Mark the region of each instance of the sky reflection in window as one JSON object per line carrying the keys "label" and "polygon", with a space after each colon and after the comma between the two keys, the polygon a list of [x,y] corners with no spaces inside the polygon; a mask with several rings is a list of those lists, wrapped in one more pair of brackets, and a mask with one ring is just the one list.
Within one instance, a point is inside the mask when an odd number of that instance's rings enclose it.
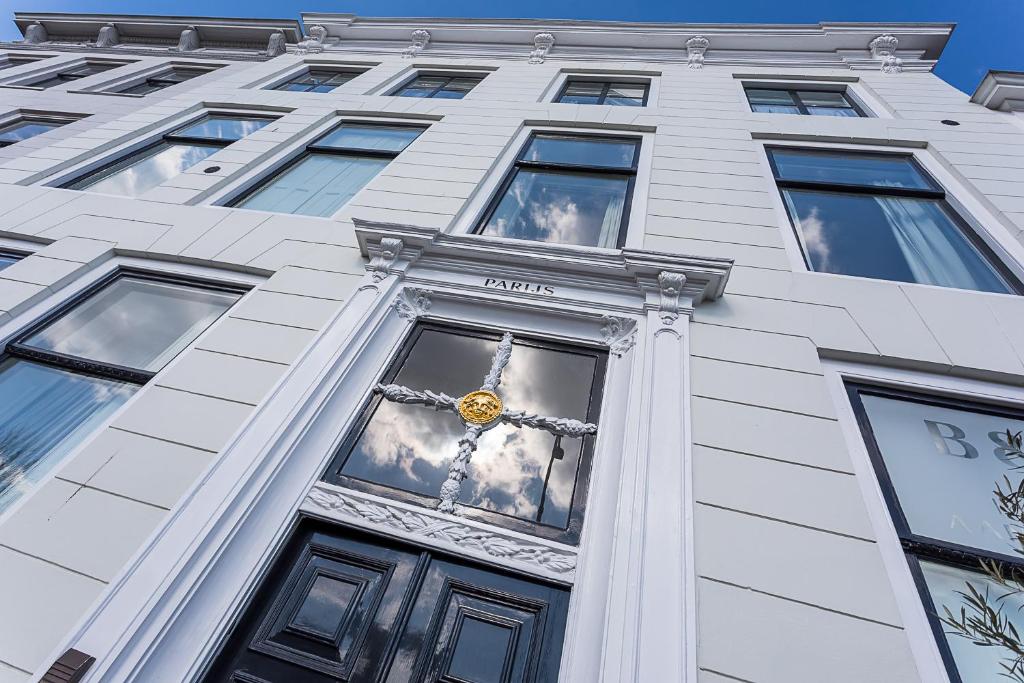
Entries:
{"label": "sky reflection in window", "polygon": [[[470,464],[468,478],[463,484],[460,503],[560,528],[567,527],[584,440],[562,438],[563,458],[551,458],[556,437],[545,431],[502,424],[482,434]],[[405,405],[381,400],[341,469],[342,474],[436,498],[465,427],[454,414],[420,406]],[[537,347],[517,340],[497,391],[508,408],[586,420],[596,373],[596,357]],[[423,331],[393,382],[419,389],[428,389],[459,397],[479,387],[488,369],[497,341],[430,329]],[[551,471],[546,490],[544,480],[550,463]],[[543,500],[543,514],[537,519]]]}

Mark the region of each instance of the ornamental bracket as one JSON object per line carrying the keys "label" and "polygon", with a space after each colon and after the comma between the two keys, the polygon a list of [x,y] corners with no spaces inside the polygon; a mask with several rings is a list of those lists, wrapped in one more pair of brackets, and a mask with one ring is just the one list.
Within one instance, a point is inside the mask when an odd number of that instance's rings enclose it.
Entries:
{"label": "ornamental bracket", "polygon": [[411,37],[412,43],[402,51],[402,59],[410,59],[418,56],[420,52],[424,50],[430,40],[430,33],[424,29],[417,29],[412,32]]}
{"label": "ornamental bracket", "polygon": [[705,54],[710,44],[709,39],[703,36],[696,36],[687,40],[685,44],[687,51],[687,64],[689,69],[698,70],[702,69],[705,61]]}
{"label": "ornamental bracket", "polygon": [[548,54],[554,45],[555,39],[554,35],[550,33],[539,33],[534,36],[534,49],[530,52],[529,64],[543,64]]}
{"label": "ornamental bracket", "polygon": [[888,74],[900,73],[903,69],[903,64],[902,59],[896,57],[895,53],[898,43],[898,39],[894,36],[890,34],[886,34],[875,37],[869,44],[869,48],[871,52],[872,58],[881,61],[881,72]]}

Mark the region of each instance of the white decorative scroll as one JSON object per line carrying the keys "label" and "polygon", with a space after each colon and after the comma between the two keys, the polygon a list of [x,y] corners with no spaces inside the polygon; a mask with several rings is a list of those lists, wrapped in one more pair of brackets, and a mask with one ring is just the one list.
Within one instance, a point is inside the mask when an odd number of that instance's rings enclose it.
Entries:
{"label": "white decorative scroll", "polygon": [[34,22],[26,27],[23,42],[29,44],[40,44],[48,41],[48,34],[44,26],[38,22]]}
{"label": "white decorative scroll", "polygon": [[411,44],[402,51],[402,58],[409,59],[416,57],[426,46],[429,42],[430,38],[430,34],[427,30],[421,29],[417,29],[412,32],[411,37]]}
{"label": "white decorative scroll", "polygon": [[481,386],[481,390],[491,391],[495,391],[500,383],[503,370],[507,365],[511,357],[513,337],[510,332],[505,332],[498,346],[495,354],[492,360],[492,365]]}
{"label": "white decorative scroll", "polygon": [[394,307],[399,316],[407,320],[414,321],[428,312],[431,305],[431,291],[406,287],[398,296],[395,301]]}
{"label": "white decorative scroll", "polygon": [[886,34],[875,37],[869,44],[872,57],[881,61],[881,72],[889,74],[898,73],[902,72],[902,59],[896,57],[895,53],[898,43],[898,39],[894,36],[890,34]]}
{"label": "white decorative scroll", "polygon": [[529,64],[543,64],[547,55],[553,46],[555,41],[553,34],[549,33],[537,33],[534,38],[534,48],[531,52],[529,59]]}
{"label": "white decorative scroll", "polygon": [[637,326],[635,320],[605,315],[602,318],[602,326],[600,330],[603,340],[612,354],[620,357],[633,348],[636,340],[636,330]]}
{"label": "white decorative scroll", "polygon": [[286,37],[282,31],[278,30],[270,34],[266,54],[270,57],[275,57],[285,54],[287,50],[287,44]]}
{"label": "white decorative scroll", "polygon": [[703,36],[696,36],[687,40],[685,44],[687,50],[688,68],[697,70],[703,67],[705,58],[705,54],[710,44],[710,40]]}
{"label": "white decorative scroll", "polygon": [[554,434],[576,438],[597,433],[597,425],[590,423],[586,423],[570,418],[552,417],[542,416],[522,411],[516,411],[504,410],[499,419],[519,427],[526,426],[545,430]]}
{"label": "white decorative scroll", "polygon": [[442,515],[425,509],[419,510],[406,505],[351,491],[319,481],[310,492],[301,507],[304,511],[338,521],[350,523],[393,535],[397,535],[432,546],[472,555],[504,565],[511,565],[532,573],[564,581],[571,581],[575,571],[577,556],[573,549],[526,540],[517,534]]}
{"label": "white decorative scroll", "polygon": [[96,42],[96,48],[104,48],[116,46],[120,43],[119,33],[115,25],[111,23],[108,23],[100,28]]}
{"label": "white decorative scroll", "polygon": [[327,29],[320,25],[314,25],[309,28],[308,35],[296,45],[296,54],[314,54],[323,52],[323,45],[327,35]]}
{"label": "white decorative scroll", "polygon": [[686,280],[684,274],[664,271],[658,275],[658,281],[660,292],[660,317],[664,323],[670,324],[675,322],[679,314],[679,297]]}
{"label": "white decorative scroll", "polygon": [[458,399],[449,396],[441,392],[421,391],[394,384],[378,384],[373,391],[382,395],[385,399],[398,403],[423,405],[432,407],[439,411],[446,410],[457,412]]}
{"label": "white decorative scroll", "polygon": [[390,269],[395,263],[403,248],[403,243],[401,239],[386,237],[381,239],[376,253],[365,268],[370,272],[374,282],[379,282],[385,279],[390,273]]}

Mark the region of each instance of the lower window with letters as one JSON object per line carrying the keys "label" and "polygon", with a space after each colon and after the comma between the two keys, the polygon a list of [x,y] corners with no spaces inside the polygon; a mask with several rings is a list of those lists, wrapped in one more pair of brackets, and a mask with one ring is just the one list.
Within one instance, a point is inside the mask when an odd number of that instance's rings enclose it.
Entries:
{"label": "lower window with letters", "polygon": [[1020,642],[1024,627],[1024,559],[1024,497],[1024,457],[1018,439],[1024,429],[1024,409],[880,387],[848,384],[847,389],[894,524],[952,682],[1024,680],[1024,665],[1003,637]]}
{"label": "lower window with letters", "polygon": [[297,683],[329,681],[444,681],[454,683],[506,683],[557,681],[569,596],[568,589],[449,557],[434,551],[380,539],[358,532],[305,519],[278,557],[224,644],[203,681]]}

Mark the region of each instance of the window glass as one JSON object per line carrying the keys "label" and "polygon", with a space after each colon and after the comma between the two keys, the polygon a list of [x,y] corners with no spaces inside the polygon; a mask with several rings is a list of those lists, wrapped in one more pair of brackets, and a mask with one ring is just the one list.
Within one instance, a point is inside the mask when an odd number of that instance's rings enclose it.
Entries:
{"label": "window glass", "polygon": [[638,144],[632,141],[592,138],[578,138],[562,136],[535,135],[520,158],[527,161],[629,169],[634,165]]}
{"label": "window glass", "polygon": [[646,90],[645,86],[623,83],[612,83],[609,89],[604,103],[609,105],[626,106],[642,106]]}
{"label": "window glass", "polygon": [[430,75],[422,75],[415,78],[392,94],[403,97],[453,99],[461,99],[483,79],[478,77],[469,77]]}
{"label": "window glass", "polygon": [[[1001,609],[1002,615],[1020,633],[1024,633],[1024,595],[1008,595],[1009,589],[999,585],[983,574],[965,569],[923,560],[920,563],[930,596],[939,617],[945,617],[945,607],[958,619],[961,608],[965,608],[964,598],[958,593],[969,593],[968,583],[981,594],[988,596],[988,604],[995,609]],[[965,682],[1011,680],[1002,664],[1008,661],[1009,652],[1001,647],[982,647],[969,640],[949,632],[949,627],[943,626],[943,630],[961,680]]]}
{"label": "window glass", "polygon": [[96,172],[74,182],[66,187],[73,189],[88,189],[92,191],[129,196],[136,196],[155,187],[205,159],[220,149],[220,145],[187,144],[162,142],[146,150],[139,152]]}
{"label": "window glass", "polygon": [[348,71],[340,71],[325,69],[309,69],[307,72],[291,80],[277,86],[273,89],[300,92],[315,92],[322,93],[329,92],[358,76],[360,72]]}
{"label": "window glass", "polygon": [[851,108],[827,107],[821,107],[807,106],[808,111],[810,115],[845,117],[852,117],[856,118],[861,116],[857,111]]}
{"label": "window glass", "polygon": [[763,89],[749,88],[745,91],[751,104],[778,105],[794,105],[795,103],[793,96],[787,90]]}
{"label": "window glass", "polygon": [[550,172],[521,169],[482,229],[481,234],[539,241],[613,248],[617,246],[629,184],[628,177],[578,173]]}
{"label": "window glass", "polygon": [[798,91],[797,94],[805,105],[814,106],[847,107],[850,106],[845,97],[841,92],[827,91]]}
{"label": "window glass", "polygon": [[144,95],[185,81],[207,73],[207,70],[172,68],[172,69],[148,78],[137,84],[115,91],[124,94],[137,94]]}
{"label": "window glass", "polygon": [[0,271],[7,267],[14,264],[19,260],[17,257],[6,254],[0,253]]}
{"label": "window glass", "polygon": [[240,294],[125,276],[119,278],[69,312],[25,339],[22,343],[40,349],[114,365],[154,372],[158,371],[191,342],[239,298]]}
{"label": "window glass", "polygon": [[389,159],[330,154],[309,154],[287,169],[271,179],[259,189],[237,203],[238,207],[259,210],[327,217],[333,214],[350,199],[389,163]]}
{"label": "window glass", "polygon": [[379,150],[401,152],[422,133],[423,129],[406,127],[364,126],[345,124],[317,141],[315,145],[321,147],[331,147],[368,150],[374,151]]}
{"label": "window glass", "polygon": [[810,266],[816,271],[936,285],[991,292],[1012,292],[1005,281],[967,238],[941,201],[900,196],[854,194],[784,189],[783,194],[788,210],[798,229]]}
{"label": "window glass", "polygon": [[926,189],[935,189],[934,185],[924,176],[908,156],[871,154],[847,154],[798,150],[772,149],[770,153],[775,165],[777,177],[782,180],[823,182],[837,184],[850,184],[883,187]]}
{"label": "window glass", "polygon": [[210,115],[197,122],[177,130],[173,134],[178,136],[204,138],[215,140],[237,141],[273,122],[271,118]]}
{"label": "window glass", "polygon": [[1004,475],[1016,484],[1021,478],[1016,468],[1023,463],[1006,456],[1006,430],[1015,433],[1024,429],[1023,420],[969,410],[861,393],[861,398],[874,438],[904,515],[913,534],[1003,554],[1012,554],[1017,542],[1010,535],[1008,521],[994,505],[992,492],[998,484],[1005,488]]}
{"label": "window glass", "polygon": [[0,128],[0,145],[11,144],[30,138],[57,128],[65,124],[54,121],[46,121],[22,120]]}
{"label": "window glass", "polygon": [[8,359],[0,362],[0,510],[5,508],[33,484],[37,482],[81,440],[126,401],[138,389],[136,385],[102,379],[22,360]]}
{"label": "window glass", "polygon": [[[469,465],[469,476],[463,483],[459,503],[562,529],[568,526],[585,439],[564,437],[558,439],[547,431],[503,423],[483,432]],[[341,474],[437,498],[466,426],[454,414],[419,405],[402,404],[380,399],[341,468]],[[517,339],[497,390],[507,408],[545,415],[587,420],[597,369],[596,356],[540,347]],[[478,388],[489,369],[498,341],[428,328],[420,334],[393,382],[412,388],[462,396]]]}
{"label": "window glass", "polygon": [[559,98],[559,102],[564,103],[591,104],[598,104],[603,93],[604,83],[600,82],[574,81],[569,81],[562,96]]}

